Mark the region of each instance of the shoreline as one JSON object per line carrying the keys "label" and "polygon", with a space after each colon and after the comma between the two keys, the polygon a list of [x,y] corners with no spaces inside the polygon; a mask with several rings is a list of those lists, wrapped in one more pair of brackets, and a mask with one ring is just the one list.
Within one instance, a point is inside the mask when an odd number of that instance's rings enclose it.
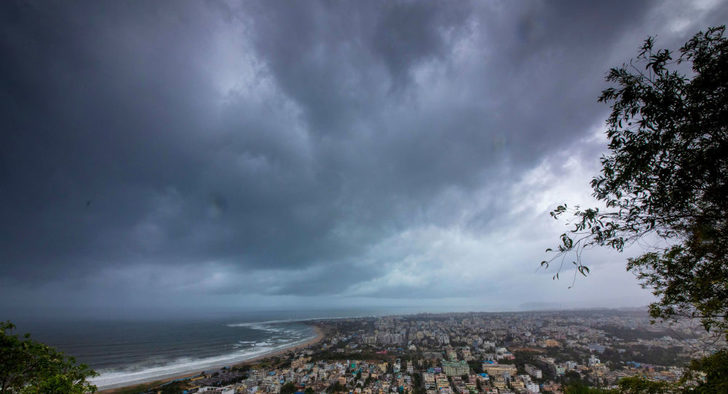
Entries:
{"label": "shoreline", "polygon": [[[297,351],[312,346],[322,341],[325,336],[324,330],[317,325],[311,325],[315,333],[313,337],[301,343],[264,353],[248,359],[230,363],[224,363],[204,369],[206,371],[218,370],[224,367],[233,367],[247,365],[255,363],[284,354]],[[100,388],[96,393],[105,394],[111,394],[141,385],[152,383],[156,383],[161,384],[173,381],[199,376],[200,369],[196,369],[185,372],[181,372],[170,375],[164,375],[127,383],[122,383],[118,385],[112,385],[113,387]]]}

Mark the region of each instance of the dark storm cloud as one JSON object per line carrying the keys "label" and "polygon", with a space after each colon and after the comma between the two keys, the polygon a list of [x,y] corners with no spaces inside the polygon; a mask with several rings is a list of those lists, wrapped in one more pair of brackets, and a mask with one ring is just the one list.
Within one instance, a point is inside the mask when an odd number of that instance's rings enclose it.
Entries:
{"label": "dark storm cloud", "polygon": [[[505,190],[550,154],[568,148],[598,125],[605,109],[595,103],[607,67],[632,55],[656,9],[650,2],[496,3],[387,1],[383,2],[130,2],[44,3],[5,1],[1,5],[0,109],[3,123],[0,145],[0,268],[5,289],[91,284],[123,293],[124,272],[146,277],[145,287],[157,286],[216,294],[341,294],[352,289],[366,296],[413,254],[402,245],[420,245],[405,235],[425,226],[468,226],[486,234],[510,204]],[[435,258],[411,265],[413,271],[444,264]],[[489,189],[488,203],[477,206],[473,197]],[[403,286],[431,285],[437,281],[425,278]],[[466,224],[458,219],[475,210]]]}

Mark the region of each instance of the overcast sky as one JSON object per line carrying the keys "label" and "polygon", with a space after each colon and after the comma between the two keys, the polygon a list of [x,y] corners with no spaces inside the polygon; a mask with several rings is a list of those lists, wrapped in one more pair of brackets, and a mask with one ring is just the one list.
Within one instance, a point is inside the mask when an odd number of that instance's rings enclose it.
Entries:
{"label": "overcast sky", "polygon": [[537,266],[566,227],[547,215],[560,202],[591,204],[588,181],[598,172],[607,106],[596,102],[607,70],[635,56],[643,38],[656,34],[658,45],[676,49],[698,30],[728,21],[726,2],[708,1],[547,2],[543,1],[345,1],[180,2],[176,1],[0,2],[0,298],[0,318],[12,318],[19,308],[45,314],[50,310],[103,311],[300,308],[403,306],[481,310],[508,310],[547,307],[644,306],[651,297],[625,269],[625,258],[650,247],[644,242],[621,254],[597,250],[584,255],[593,275],[572,285],[569,271],[557,282]]}

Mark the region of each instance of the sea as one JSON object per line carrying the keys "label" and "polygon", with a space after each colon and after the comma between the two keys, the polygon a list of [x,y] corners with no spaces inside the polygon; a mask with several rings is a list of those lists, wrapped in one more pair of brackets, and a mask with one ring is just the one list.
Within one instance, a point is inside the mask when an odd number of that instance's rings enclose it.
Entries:
{"label": "sea", "polygon": [[256,312],[238,313],[220,317],[161,319],[95,319],[91,318],[73,319],[39,319],[16,322],[16,333],[31,333],[31,338],[48,344],[88,365],[101,375],[91,380],[99,389],[112,388],[147,382],[188,373],[207,371],[234,364],[305,342],[315,337],[316,333],[311,324],[313,320],[351,317],[372,316],[386,313],[371,311],[349,311],[273,312]]}

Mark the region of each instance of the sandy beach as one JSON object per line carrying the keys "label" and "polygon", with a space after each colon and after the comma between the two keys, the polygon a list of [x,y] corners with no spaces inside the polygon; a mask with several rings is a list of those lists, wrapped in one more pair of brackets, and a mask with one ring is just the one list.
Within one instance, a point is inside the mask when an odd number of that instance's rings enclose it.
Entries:
{"label": "sandy beach", "polygon": [[[264,360],[273,357],[303,349],[316,344],[322,340],[325,335],[322,329],[318,326],[312,325],[316,335],[312,338],[296,345],[275,350],[265,353],[249,359],[234,363],[223,364],[211,367],[205,368],[206,371],[211,371],[226,367],[239,366],[253,364]],[[122,390],[147,383],[156,382],[160,384],[171,381],[193,377],[199,375],[200,369],[184,373],[165,376],[160,376],[132,382],[128,384],[102,389],[97,393],[108,394],[116,393]]]}

